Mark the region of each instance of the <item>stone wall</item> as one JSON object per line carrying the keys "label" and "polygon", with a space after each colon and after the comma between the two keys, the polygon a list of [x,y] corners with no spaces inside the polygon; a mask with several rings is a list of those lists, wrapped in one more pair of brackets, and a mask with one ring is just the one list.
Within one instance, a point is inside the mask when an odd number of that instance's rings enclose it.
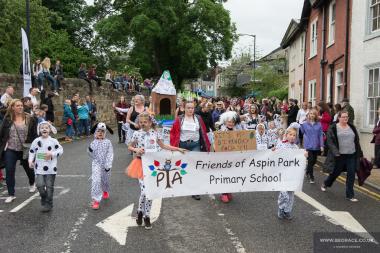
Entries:
{"label": "stone wall", "polygon": [[[117,102],[120,96],[126,94],[123,92],[118,92],[114,91],[110,83],[102,82],[102,86],[104,89],[97,88],[95,82],[93,82],[93,96],[96,100],[98,113],[97,116],[98,120],[114,126],[116,122],[115,115],[112,108],[112,102]],[[58,129],[63,130],[62,124],[63,108],[64,100],[71,97],[74,93],[79,93],[81,97],[89,95],[89,86],[87,82],[81,79],[67,78],[61,84],[64,90],[59,92],[61,96],[53,98],[53,101],[55,109],[55,125]],[[0,73],[0,88],[1,94],[4,92],[6,87],[10,85],[15,88],[15,98],[22,98],[23,88],[23,81],[21,77],[17,75],[12,75]],[[131,99],[131,95],[126,95],[127,101],[128,103]],[[147,90],[143,90],[142,94],[147,95]],[[49,88],[46,82],[45,86],[49,91]]]}

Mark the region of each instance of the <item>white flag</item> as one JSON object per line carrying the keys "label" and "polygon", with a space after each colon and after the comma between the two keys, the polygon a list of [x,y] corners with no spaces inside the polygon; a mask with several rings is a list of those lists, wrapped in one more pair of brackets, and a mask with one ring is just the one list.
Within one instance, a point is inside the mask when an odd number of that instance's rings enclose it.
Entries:
{"label": "white flag", "polygon": [[32,87],[31,76],[30,60],[29,55],[29,48],[28,39],[26,33],[23,28],[21,28],[22,38],[22,51],[23,61],[22,59],[23,65],[23,74],[24,86],[23,95],[24,97],[28,95],[29,93],[29,89]]}

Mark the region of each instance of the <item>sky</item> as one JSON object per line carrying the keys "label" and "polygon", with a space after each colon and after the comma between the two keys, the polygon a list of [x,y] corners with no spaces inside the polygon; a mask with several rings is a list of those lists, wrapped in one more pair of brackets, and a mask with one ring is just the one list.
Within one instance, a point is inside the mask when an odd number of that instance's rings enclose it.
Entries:
{"label": "sky", "polygon": [[[224,5],[226,9],[230,11],[232,21],[236,24],[237,33],[253,34],[256,35],[256,51],[258,56],[263,56],[267,54],[280,46],[280,43],[292,18],[298,19],[300,18],[304,0],[228,0]],[[253,37],[243,36],[239,40],[235,45],[233,51],[233,55],[239,54],[242,52],[253,52]],[[92,4],[94,0],[86,0],[87,4]]]}

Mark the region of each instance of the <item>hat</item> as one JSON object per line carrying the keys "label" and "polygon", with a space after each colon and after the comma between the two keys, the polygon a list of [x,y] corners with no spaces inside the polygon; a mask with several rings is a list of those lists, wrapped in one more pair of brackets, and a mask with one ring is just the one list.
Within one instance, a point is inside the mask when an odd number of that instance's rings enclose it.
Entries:
{"label": "hat", "polygon": [[96,124],[91,128],[91,134],[94,134],[97,130],[101,130],[104,131],[108,130],[110,134],[113,134],[113,130],[103,122],[100,122]]}
{"label": "hat", "polygon": [[43,121],[39,123],[37,127],[37,134],[40,135],[40,127],[45,124],[47,124],[50,128],[50,129],[53,134],[57,134],[57,130],[50,122],[46,121]]}

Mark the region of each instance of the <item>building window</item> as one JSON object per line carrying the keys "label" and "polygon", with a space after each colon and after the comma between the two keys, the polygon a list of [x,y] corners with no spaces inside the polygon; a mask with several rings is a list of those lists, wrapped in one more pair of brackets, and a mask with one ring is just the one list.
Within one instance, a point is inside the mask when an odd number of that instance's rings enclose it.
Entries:
{"label": "building window", "polygon": [[344,93],[344,73],[342,69],[335,71],[335,103],[341,103],[343,99]]}
{"label": "building window", "polygon": [[316,80],[311,80],[310,82],[309,80],[308,87],[308,102],[312,102],[312,105],[315,106],[316,102]]}
{"label": "building window", "polygon": [[292,85],[291,83],[290,95],[289,93],[290,96],[289,97],[294,99],[295,97],[295,87],[294,82]]}
{"label": "building window", "polygon": [[299,62],[300,60],[300,65],[304,63],[304,55],[305,39],[304,34],[301,35],[300,44],[300,57]]}
{"label": "building window", "polygon": [[318,24],[317,20],[316,20],[312,22],[310,28],[310,58],[315,57],[313,56],[317,55],[317,24]]}
{"label": "building window", "polygon": [[329,10],[329,24],[328,45],[326,46],[329,46],[333,44],[335,39],[335,30],[336,12],[336,3],[337,2],[333,1],[330,3]]}
{"label": "building window", "polygon": [[375,32],[380,31],[380,0],[369,0],[371,1],[370,6],[370,16],[371,32]]}
{"label": "building window", "polygon": [[372,126],[374,125],[377,115],[377,108],[380,107],[380,88],[379,90],[380,82],[379,74],[380,72],[380,67],[375,68],[369,69],[368,75],[367,96],[367,106],[369,106],[368,110],[366,111],[368,112],[367,119],[367,125]]}
{"label": "building window", "polygon": [[298,100],[301,101],[303,101],[303,81],[301,80],[298,81],[299,89],[299,96]]}
{"label": "building window", "polygon": [[330,71],[327,75],[326,82],[327,86],[326,84],[327,87],[326,88],[326,101],[327,103],[332,102],[331,95],[331,75]]}

